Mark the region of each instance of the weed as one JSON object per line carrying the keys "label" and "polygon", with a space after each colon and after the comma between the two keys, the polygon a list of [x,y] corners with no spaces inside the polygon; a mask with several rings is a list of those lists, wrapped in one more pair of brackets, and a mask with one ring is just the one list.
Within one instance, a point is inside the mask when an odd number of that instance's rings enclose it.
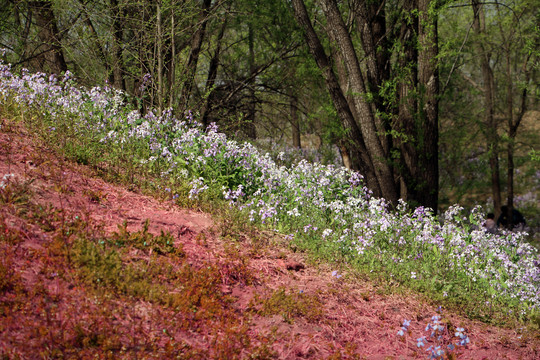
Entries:
{"label": "weed", "polygon": [[57,227],[57,223],[60,218],[60,210],[55,208],[50,204],[46,206],[41,205],[31,206],[31,212],[29,215],[35,223],[39,225],[42,230],[46,232],[50,232],[54,231]]}
{"label": "weed", "polygon": [[193,314],[195,319],[207,319],[223,316],[227,299],[222,293],[220,289],[220,284],[222,284],[222,279],[218,268],[211,264],[205,264],[198,269],[194,269],[190,264],[184,264],[178,273],[177,278],[179,279],[177,292],[169,294],[169,305],[175,309],[183,312]]}
{"label": "weed", "polygon": [[361,296],[364,301],[370,301],[371,299],[370,293],[366,292],[361,292]]}
{"label": "weed", "polygon": [[257,278],[249,267],[249,258],[242,253],[241,249],[239,249],[237,244],[233,243],[225,242],[224,247],[226,260],[219,263],[220,272],[223,279],[223,284],[239,284],[243,286],[251,285],[255,283]]}
{"label": "weed", "polygon": [[106,193],[105,195],[102,191],[89,189],[84,191],[84,195],[88,197],[90,201],[97,204],[101,204],[106,198]]}
{"label": "weed", "polygon": [[211,347],[214,353],[213,357],[216,359],[239,359],[243,358],[247,355],[249,359],[276,359],[276,354],[269,345],[270,339],[262,335],[257,336],[252,339],[248,332],[249,327],[234,320],[231,322],[223,323],[219,330],[216,329],[216,335],[213,342],[211,343]]}
{"label": "weed", "polygon": [[178,256],[185,256],[181,244],[175,245],[173,236],[168,232],[166,233],[161,231],[160,235],[156,236],[148,232],[149,226],[149,221],[146,220],[141,231],[129,232],[127,229],[127,221],[118,226],[118,231],[113,234],[110,240],[117,246],[126,246],[131,245],[138,249],[159,254],[175,254]]}
{"label": "weed", "polygon": [[96,244],[92,241],[83,238],[76,241],[73,247],[73,253],[72,260],[79,270],[79,275],[85,282],[96,285],[116,288],[120,286],[126,276],[120,256],[116,250],[108,249],[102,244]]}
{"label": "weed", "polygon": [[34,180],[22,180],[17,176],[13,174],[5,174],[0,181],[0,204],[5,206],[6,205],[10,205],[20,209],[24,209],[32,195],[31,185]]}
{"label": "weed", "polygon": [[4,214],[0,214],[0,242],[6,243],[10,245],[15,245],[19,244],[24,241],[25,237],[24,233],[21,229],[14,227],[12,221],[8,221],[8,217]]}
{"label": "weed", "polygon": [[22,289],[22,284],[21,279],[19,273],[15,271],[13,260],[13,252],[10,247],[6,249],[3,249],[3,255],[0,259],[0,294],[9,291],[18,291]]}
{"label": "weed", "polygon": [[[221,293],[219,286],[223,281],[219,268],[213,265],[208,264],[196,269],[186,263],[180,264],[180,268],[176,269],[164,259],[161,261],[157,251],[146,261],[139,261],[132,259],[127,263],[117,249],[122,249],[130,244],[135,247],[143,246],[146,250],[150,245],[159,250],[158,244],[169,237],[154,237],[144,229],[136,233],[117,233],[110,239],[97,242],[85,239],[78,239],[73,247],[73,261],[77,267],[80,278],[87,283],[99,289],[116,291],[120,293],[165,305],[184,313],[193,315],[194,319],[209,319],[223,314],[227,301]],[[159,279],[164,283],[172,283],[172,289],[154,282],[153,279]],[[144,239],[149,243],[144,247]]]}
{"label": "weed", "polygon": [[297,291],[289,292],[285,287],[281,287],[266,298],[255,297],[255,302],[251,304],[255,308],[259,308],[258,313],[264,316],[280,314],[287,323],[293,323],[295,318],[302,317],[309,321],[315,321],[321,318],[325,312],[323,312],[324,306],[317,295],[304,293],[303,291]]}

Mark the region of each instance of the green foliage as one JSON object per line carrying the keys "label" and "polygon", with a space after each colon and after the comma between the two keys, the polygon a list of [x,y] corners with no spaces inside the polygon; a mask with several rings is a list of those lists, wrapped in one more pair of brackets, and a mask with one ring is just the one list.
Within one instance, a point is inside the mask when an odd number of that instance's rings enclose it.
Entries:
{"label": "green foliage", "polygon": [[[480,175],[491,172],[487,159],[488,152],[494,151],[488,147],[486,135],[492,126],[485,123],[484,91],[481,79],[482,75],[476,47],[481,46],[494,57],[505,61],[492,61],[489,66],[494,78],[495,125],[498,137],[497,143],[502,185],[502,197],[505,198],[506,148],[510,144],[514,145],[514,161],[518,170],[525,174],[532,165],[529,158],[524,158],[525,153],[539,141],[538,133],[530,124],[535,122],[535,111],[526,114],[518,129],[517,139],[510,139],[508,132],[508,109],[509,94],[513,101],[513,121],[519,117],[523,90],[527,88],[526,108],[534,110],[534,95],[537,90],[534,68],[537,61],[531,51],[531,44],[535,42],[536,11],[529,0],[484,5],[486,30],[480,37],[471,28],[472,10],[468,7],[457,7],[449,6],[442,11],[439,26],[441,45],[441,83],[444,91],[441,95],[440,109],[441,119],[441,196],[444,205],[459,202],[469,207],[476,203],[485,203],[491,195],[491,184],[488,176]],[[530,180],[528,185],[515,183],[515,194],[521,196],[533,191],[534,184]],[[507,94],[510,85],[513,93]]]}
{"label": "green foliage", "polygon": [[308,294],[301,291],[295,291],[291,292],[286,289],[281,287],[267,297],[256,297],[252,306],[256,308],[260,308],[259,313],[266,316],[273,315],[281,315],[286,322],[293,323],[295,318],[302,317],[310,321],[315,321],[319,319],[323,316],[323,305],[317,294]]}
{"label": "green foliage", "polygon": [[161,233],[158,237],[153,235],[148,232],[149,222],[147,219],[143,225],[143,229],[136,232],[129,232],[127,229],[127,221],[118,226],[118,232],[113,233],[109,241],[119,247],[126,246],[133,246],[138,249],[162,255],[165,254],[176,254],[183,257],[183,251],[181,247],[181,244],[175,245],[174,237],[170,233],[166,233],[161,230]]}
{"label": "green foliage", "polygon": [[540,152],[533,149],[533,150],[530,151],[529,154],[531,161],[535,162],[536,163],[540,163]]}
{"label": "green foliage", "polygon": [[14,175],[12,174],[5,174],[0,181],[0,204],[4,206],[10,205],[22,209],[28,204],[28,202],[32,195],[31,185],[33,181],[32,179],[28,180],[22,180]]}
{"label": "green foliage", "polygon": [[75,265],[80,268],[80,276],[87,282],[94,285],[117,288],[125,285],[127,280],[141,280],[141,276],[135,276],[131,273],[127,275],[128,271],[124,271],[120,255],[116,250],[108,249],[102,245],[98,245],[91,241],[82,238],[80,241],[76,242],[73,248],[73,260]]}

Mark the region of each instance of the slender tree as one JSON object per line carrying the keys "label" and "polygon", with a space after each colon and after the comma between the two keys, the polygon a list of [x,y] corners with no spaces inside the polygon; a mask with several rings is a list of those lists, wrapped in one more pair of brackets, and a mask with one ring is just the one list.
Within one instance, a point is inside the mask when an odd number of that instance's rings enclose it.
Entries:
{"label": "slender tree", "polygon": [[199,19],[196,30],[193,34],[191,41],[191,47],[187,63],[184,70],[183,82],[180,100],[181,108],[188,109],[189,99],[192,89],[200,53],[204,38],[209,18],[209,14],[211,6],[212,0],[203,0],[201,6],[199,14]]}
{"label": "slender tree", "polygon": [[291,134],[293,147],[301,149],[301,143],[300,122],[298,112],[298,97],[293,93],[291,93],[290,98],[290,108],[291,126],[292,130]]}
{"label": "slender tree", "polygon": [[499,140],[497,132],[498,128],[498,124],[494,117],[495,107],[495,88],[493,70],[490,64],[491,60],[491,53],[486,49],[485,40],[486,32],[484,11],[481,2],[477,0],[472,0],[473,16],[473,28],[479,39],[475,42],[477,52],[479,56],[483,83],[484,109],[484,119],[485,133],[489,155],[489,160],[491,176],[492,194],[494,205],[495,213],[500,215],[500,210],[502,203],[500,179],[499,158]]}
{"label": "slender tree", "polygon": [[202,108],[201,109],[201,119],[204,126],[206,128],[209,124],[208,118],[211,111],[210,107],[212,102],[215,88],[215,84],[217,76],[223,37],[224,37],[227,26],[228,20],[226,13],[223,17],[222,23],[215,42],[216,43],[216,47],[212,56],[209,63],[209,68],[205,86],[205,96]]}
{"label": "slender tree", "polygon": [[[516,7],[509,15],[504,15],[500,5],[496,3],[496,7],[504,61],[504,73],[503,77],[506,84],[506,104],[507,129],[508,133],[506,154],[507,158],[507,204],[510,214],[514,208],[514,185],[515,165],[514,161],[516,138],[521,124],[529,106],[529,99],[531,75],[531,61],[536,54],[532,51],[524,52],[526,48],[525,44],[520,39],[516,39],[516,32],[527,11],[523,8]],[[502,26],[506,23],[511,25],[507,30]],[[517,53],[521,55],[516,60],[514,54]],[[514,225],[510,216],[510,226]],[[538,37],[535,44],[538,45]],[[522,81],[516,81],[517,78]],[[518,83],[516,87],[514,83]]]}
{"label": "slender tree", "polygon": [[419,107],[419,117],[422,121],[422,139],[419,143],[419,170],[416,177],[421,177],[423,172],[424,181],[420,182],[417,193],[418,202],[422,204],[428,204],[436,209],[438,201],[439,185],[439,138],[439,71],[437,57],[439,53],[438,46],[438,31],[436,2],[428,0],[419,0],[419,25],[418,32],[419,42],[418,69]]}

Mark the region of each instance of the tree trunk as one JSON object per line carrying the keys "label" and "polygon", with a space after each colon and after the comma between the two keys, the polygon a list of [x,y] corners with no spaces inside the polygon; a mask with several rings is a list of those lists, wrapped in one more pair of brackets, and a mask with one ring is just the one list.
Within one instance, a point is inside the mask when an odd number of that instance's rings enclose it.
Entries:
{"label": "tree trunk", "polygon": [[118,0],[111,0],[111,6],[113,21],[112,55],[113,61],[112,67],[113,69],[113,84],[115,88],[122,90],[126,89],[124,74],[125,73],[122,48],[123,38],[123,12],[120,7]]}
{"label": "tree trunk", "polygon": [[[513,202],[514,198],[514,143],[517,132],[517,126],[515,126],[513,112],[514,112],[512,74],[510,54],[509,44],[506,44],[505,54],[506,56],[507,94],[507,111],[509,135],[509,140],[507,148],[507,203],[509,214],[512,214],[514,206]],[[513,229],[513,216],[509,216],[509,228]]]}
{"label": "tree trunk", "polygon": [[104,48],[96,29],[93,23],[90,18],[90,15],[87,8],[85,3],[81,2],[80,4],[83,8],[84,14],[84,21],[88,27],[89,30],[92,37],[92,44],[94,48],[106,71],[107,75],[106,79],[112,83],[114,82],[114,78],[112,77],[112,73],[110,73],[110,68],[109,63],[105,54]]}
{"label": "tree trunk", "polygon": [[36,50],[43,53],[39,66],[41,67],[39,70],[56,74],[58,75],[67,70],[67,66],[63,52],[56,20],[50,1],[29,1],[28,5],[32,12],[36,20],[36,24],[38,28],[38,35],[42,45]]}
{"label": "tree trunk", "polygon": [[174,10],[175,10],[173,6],[170,7],[172,8],[171,15],[171,36],[170,34],[171,42],[171,55],[169,73],[168,79],[169,87],[168,94],[169,102],[168,104],[169,108],[172,108],[175,95],[175,83],[176,75],[175,77],[176,56],[176,52],[175,31],[176,27],[175,26],[175,17]]}
{"label": "tree trunk", "polygon": [[252,139],[256,139],[256,131],[255,120],[257,100],[255,92],[256,80],[256,75],[257,69],[255,63],[254,38],[254,32],[252,24],[248,22],[248,50],[249,48],[248,56],[249,80],[247,84],[249,93],[248,98],[247,113],[245,117],[245,122],[243,125],[244,131],[248,138]]}
{"label": "tree trunk", "polygon": [[399,132],[399,136],[394,137],[395,146],[400,149],[401,157],[399,165],[400,197],[407,201],[417,202],[418,184],[421,180],[420,170],[418,160],[419,146],[418,142],[421,138],[421,125],[418,118],[417,105],[418,98],[417,94],[418,80],[417,63],[418,59],[417,40],[418,19],[412,10],[417,9],[417,1],[407,1],[404,6],[404,11],[412,18],[408,21],[403,21],[400,28],[399,39],[401,50],[398,55],[398,61],[399,67],[397,76],[399,80],[398,85],[398,116],[394,121],[393,128]]}
{"label": "tree trunk", "polygon": [[494,117],[494,79],[493,72],[490,66],[490,55],[483,46],[481,37],[485,34],[485,23],[484,14],[481,3],[477,0],[472,0],[472,5],[474,14],[473,23],[473,27],[475,32],[479,38],[476,42],[476,46],[477,52],[480,58],[484,88],[484,120],[486,127],[486,134],[487,146],[489,154],[489,161],[491,174],[492,192],[494,207],[494,211],[497,217],[500,213],[500,209],[502,204],[501,195],[499,165],[499,148],[497,130],[497,124]]}
{"label": "tree trunk", "polygon": [[163,110],[163,105],[164,101],[163,96],[163,91],[164,87],[163,80],[163,47],[162,24],[162,15],[161,0],[156,1],[157,10],[156,19],[157,24],[156,28],[157,32],[156,36],[157,52],[157,59],[158,63],[157,68],[157,94],[158,114],[161,114]]}
{"label": "tree trunk", "polygon": [[425,206],[429,206],[437,212],[439,183],[438,144],[438,112],[439,78],[437,58],[438,52],[438,40],[437,19],[436,15],[430,15],[430,8],[434,2],[430,0],[419,0],[419,29],[418,33],[419,39],[418,78],[420,93],[420,99],[419,109],[423,123],[423,134],[419,157],[419,167],[424,176],[418,192],[418,201]]}
{"label": "tree trunk", "polygon": [[374,167],[368,153],[361,131],[356,122],[338,81],[332,69],[331,64],[317,35],[311,23],[303,0],[292,0],[294,15],[298,23],[304,31],[305,38],[311,53],[318,66],[321,71],[331,98],[344,127],[350,132],[350,137],[352,141],[351,153],[355,154],[354,161],[351,165],[353,169],[361,172],[364,176],[368,186],[372,191],[375,196],[382,196],[382,190],[375,172]]}
{"label": "tree trunk", "polygon": [[398,194],[394,180],[392,171],[387,161],[383,145],[378,136],[375,115],[371,107],[365,100],[366,88],[358,59],[349,33],[342,18],[335,0],[323,0],[323,10],[326,16],[330,30],[328,31],[333,31],[344,60],[345,65],[350,78],[350,84],[352,92],[354,93],[352,106],[356,109],[355,113],[359,116],[358,121],[365,144],[374,167],[374,171],[382,193],[382,196],[392,204],[397,204]]}
{"label": "tree trunk", "polygon": [[[520,106],[518,114],[514,115],[514,89],[513,82],[514,74],[512,70],[512,60],[513,32],[505,33],[503,28],[503,24],[499,21],[499,27],[503,41],[506,69],[506,105],[508,132],[507,159],[507,204],[509,213],[512,214],[514,207],[514,172],[515,168],[514,161],[514,152],[515,140],[519,126],[527,109],[528,87],[524,85],[520,95]],[[530,72],[527,67],[532,53],[525,57],[522,67],[525,78],[523,84],[528,84],[530,80]],[[509,216],[509,227],[513,229],[513,216]],[[500,11],[499,5],[497,3],[497,10]]]}
{"label": "tree trunk", "polygon": [[25,18],[24,27],[23,29],[22,25],[21,18],[20,14],[21,10],[19,7],[20,3],[16,2],[14,8],[14,12],[16,27],[16,31],[21,35],[20,42],[20,48],[22,52],[19,59],[25,59],[28,51],[29,50],[28,45],[28,38],[31,27],[33,15],[32,8],[28,7]]}
{"label": "tree trunk", "polygon": [[298,99],[296,95],[292,94],[291,93],[290,100],[291,125],[292,131],[292,139],[293,147],[301,149],[300,123],[298,115]]}
{"label": "tree trunk", "polygon": [[198,29],[194,33],[191,40],[191,49],[185,69],[185,75],[180,100],[181,109],[186,110],[189,105],[189,101],[194,81],[195,74],[202,45],[208,20],[208,16],[212,0],[204,0],[200,12]]}
{"label": "tree trunk", "polygon": [[217,77],[220,55],[221,50],[222,40],[224,36],[227,25],[227,18],[225,18],[222,23],[221,27],[216,40],[216,48],[214,53],[210,61],[208,73],[205,88],[205,96],[203,105],[201,109],[201,117],[202,123],[205,128],[209,125],[209,114],[211,111],[211,106],[213,98],[214,89],[215,81]]}
{"label": "tree trunk", "polygon": [[[511,214],[514,207],[514,151],[515,137],[516,139],[518,129],[527,110],[527,103],[528,91],[527,87],[524,87],[521,93],[521,101],[519,113],[517,115],[514,120],[513,108],[512,77],[510,62],[510,51],[508,48],[507,53],[507,80],[509,83],[507,90],[508,91],[507,98],[508,123],[509,129],[509,141],[507,149],[507,159],[508,163],[507,176],[508,177],[507,182],[508,189],[507,196],[507,205]],[[525,83],[528,83],[530,74],[526,66],[529,59],[528,57],[525,61],[523,68],[526,74],[526,79]],[[510,221],[512,220],[510,216]]]}
{"label": "tree trunk", "polygon": [[[358,4],[356,17],[365,59],[366,69],[367,89],[370,93],[373,99],[371,103],[373,112],[377,114],[389,114],[390,110],[379,93],[382,85],[389,79],[390,71],[390,62],[389,43],[386,25],[384,1],[371,1]],[[389,134],[390,126],[390,121],[376,114],[376,122],[379,133],[380,140],[384,148],[385,154],[389,154],[392,140]]]}

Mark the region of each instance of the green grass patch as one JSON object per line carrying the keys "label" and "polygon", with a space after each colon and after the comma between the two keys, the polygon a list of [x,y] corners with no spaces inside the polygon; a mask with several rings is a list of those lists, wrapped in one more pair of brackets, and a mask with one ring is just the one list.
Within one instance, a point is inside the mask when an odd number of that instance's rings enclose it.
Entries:
{"label": "green grass patch", "polygon": [[281,315],[286,323],[293,323],[296,318],[303,318],[310,322],[315,322],[323,318],[324,314],[324,305],[317,294],[309,294],[299,290],[281,287],[271,293],[266,295],[256,295],[250,306],[261,316]]}

